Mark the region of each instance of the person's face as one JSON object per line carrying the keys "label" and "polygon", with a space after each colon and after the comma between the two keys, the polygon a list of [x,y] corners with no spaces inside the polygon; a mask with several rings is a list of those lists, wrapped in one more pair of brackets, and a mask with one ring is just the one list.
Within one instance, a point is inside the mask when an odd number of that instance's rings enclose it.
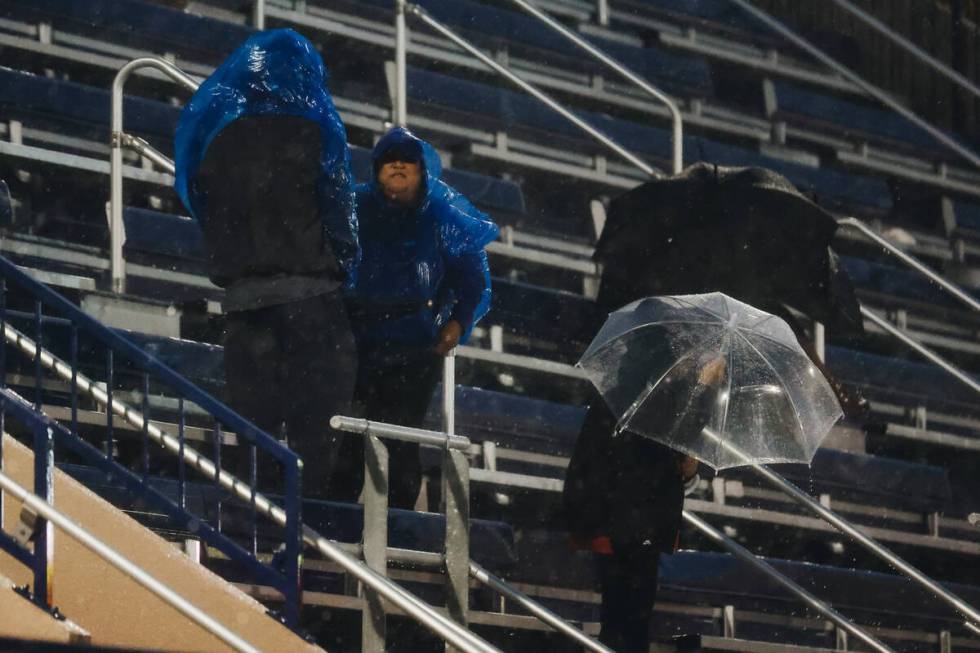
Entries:
{"label": "person's face", "polygon": [[382,164],[378,172],[377,179],[386,198],[393,203],[405,206],[410,206],[417,203],[422,183],[422,171],[420,163],[395,160]]}

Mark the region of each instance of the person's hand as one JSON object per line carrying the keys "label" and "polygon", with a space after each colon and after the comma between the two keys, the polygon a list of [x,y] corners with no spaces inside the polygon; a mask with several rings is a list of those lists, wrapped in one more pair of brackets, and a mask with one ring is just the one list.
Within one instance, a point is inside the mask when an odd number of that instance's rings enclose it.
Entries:
{"label": "person's hand", "polygon": [[677,463],[678,471],[684,481],[691,479],[697,472],[699,463],[695,458],[694,458],[683,454],[678,457]]}
{"label": "person's hand", "polygon": [[726,359],[719,356],[708,363],[700,370],[698,380],[699,384],[704,385],[715,385],[721,381],[725,372],[727,365]]}
{"label": "person's hand", "polygon": [[457,346],[462,335],[462,326],[455,320],[450,320],[441,330],[436,344],[433,351],[439,355],[446,356],[451,350]]}

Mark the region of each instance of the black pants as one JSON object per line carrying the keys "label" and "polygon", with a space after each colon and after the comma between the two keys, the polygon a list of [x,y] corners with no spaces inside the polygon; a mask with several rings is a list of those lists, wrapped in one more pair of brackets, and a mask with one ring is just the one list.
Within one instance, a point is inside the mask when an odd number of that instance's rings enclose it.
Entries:
{"label": "black pants", "polygon": [[344,305],[337,293],[331,293],[298,301],[254,310],[229,313],[228,317],[224,360],[229,404],[236,411],[276,438],[285,433],[289,445],[303,460],[303,495],[323,499],[338,453],[340,435],[329,428],[329,419],[336,414],[350,414],[356,374],[356,347]]}
{"label": "black pants", "polygon": [[653,547],[636,544],[614,544],[614,553],[610,555],[597,555],[602,595],[602,601],[600,614],[601,630],[599,640],[618,653],[646,653],[649,649],[649,632],[653,609],[656,598],[659,569],[660,551]]}
{"label": "black pants", "polygon": [[[366,419],[417,428],[422,426],[433,393],[442,373],[442,357],[420,351],[416,356],[390,363],[365,362],[358,370],[355,402],[361,406]],[[391,440],[385,440],[389,455],[389,507],[414,509],[421,485],[421,465],[418,444]],[[336,500],[354,502],[360,494],[364,481],[364,441],[362,436],[344,436],[335,474],[329,490],[330,496]]]}

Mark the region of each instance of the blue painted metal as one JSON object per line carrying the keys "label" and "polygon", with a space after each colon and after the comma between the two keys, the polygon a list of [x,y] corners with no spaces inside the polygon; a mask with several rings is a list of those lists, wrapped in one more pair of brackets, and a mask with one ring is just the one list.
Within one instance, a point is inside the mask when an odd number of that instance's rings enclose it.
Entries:
{"label": "blue painted metal", "polygon": [[300,498],[300,492],[302,473],[302,464],[299,460],[294,466],[286,466],[284,470],[285,483],[284,492],[286,514],[296,514],[299,518],[286,526],[283,571],[286,581],[284,593],[286,600],[286,623],[298,623],[299,617],[299,609],[302,599],[301,566],[302,560],[302,540],[301,515],[302,502]]}
{"label": "blue painted metal", "polygon": [[[62,296],[25,274],[5,257],[0,258],[0,335],[6,335],[8,315],[6,290],[13,287],[36,302],[33,314],[36,342],[41,343],[41,322],[67,324],[71,329],[70,347],[72,420],[71,432],[39,411],[42,399],[40,346],[32,355],[35,366],[35,409],[9,388],[0,387],[0,417],[6,414],[38,430],[36,479],[50,480],[53,468],[53,455],[38,446],[56,442],[119,483],[150,508],[167,516],[176,526],[196,533],[209,545],[218,549],[245,569],[259,582],[273,586],[287,598],[287,624],[296,628],[300,608],[299,565],[302,527],[300,522],[301,488],[299,473],[289,474],[301,466],[298,456],[274,438],[255,426],[131,341],[86,314]],[[220,531],[220,502],[218,524],[210,524],[186,510],[186,467],[182,457],[179,462],[180,494],[177,503],[148,484],[148,399],[151,375],[154,385],[164,386],[178,398],[180,451],[185,450],[185,402],[191,402],[212,416],[215,426],[216,465],[220,466],[220,434],[222,428],[236,433],[240,443],[252,452],[252,532],[250,552]],[[259,451],[286,469],[286,499],[285,550],[290,552],[284,571],[262,563],[257,557],[257,513],[254,505],[256,468],[255,457]],[[134,473],[113,460],[113,419],[112,400],[116,378],[116,365],[125,363],[126,370],[136,369],[142,381],[144,417],[143,429],[144,451],[141,473]],[[105,347],[108,406],[104,452],[77,436],[77,368],[79,364],[78,333],[85,335],[85,352],[92,345]],[[45,597],[48,592],[44,577],[36,579],[36,596]],[[0,373],[5,369],[7,346],[0,346]],[[48,485],[35,489],[42,497],[50,490]]]}
{"label": "blue painted metal", "polygon": [[70,363],[72,374],[70,385],[71,421],[71,431],[73,435],[78,435],[78,421],[77,417],[78,409],[78,385],[77,381],[78,361],[78,329],[73,323],[70,328]]}
{"label": "blue painted metal", "polygon": [[[215,468],[214,483],[216,491],[216,507],[215,524],[218,531],[221,532],[222,528],[222,505],[220,480],[221,466],[221,458],[222,430],[219,422],[215,419],[213,429],[213,460]],[[297,495],[301,494],[297,489]]]}
{"label": "blue painted metal", "polygon": [[42,335],[42,304],[39,300],[35,302],[34,318],[35,336],[34,340],[36,344],[34,360],[35,372],[35,407],[40,411],[42,404],[42,375],[41,352],[43,344]]}
{"label": "blue painted metal", "polygon": [[[34,601],[43,607],[50,607],[53,590],[51,574],[53,563],[51,556],[53,552],[53,533],[50,524],[39,516],[35,525],[33,566],[34,584]],[[52,504],[54,499],[54,487],[53,480],[54,462],[53,429],[43,422],[35,420],[27,423],[32,427],[34,435],[34,494]],[[3,392],[13,392],[8,389]]]}
{"label": "blue painted metal", "polygon": [[51,431],[54,442],[59,446],[67,449],[90,465],[94,466],[105,475],[122,484],[128,491],[142,499],[148,507],[164,514],[179,528],[196,531],[204,541],[218,548],[232,560],[241,564],[261,582],[267,583],[281,590],[284,586],[282,575],[273,569],[263,564],[247,551],[193,514],[181,508],[163,493],[146,483],[136,474],[106,455],[98,448],[79,438],[72,436],[70,432],[51,418],[37,411],[17,393],[8,388],[0,390],[0,404],[13,418],[26,424],[43,426]]}
{"label": "blue painted metal", "polygon": [[114,358],[112,349],[107,349],[106,356],[106,391],[107,395],[106,418],[106,428],[104,436],[104,443],[103,450],[106,455],[112,457],[114,450],[113,425],[114,427],[113,390],[115,381],[114,364]]}
{"label": "blue painted metal", "polygon": [[22,545],[12,537],[1,531],[0,532],[0,549],[12,556],[22,564],[27,567],[33,569],[34,565],[34,554],[30,549]]}
{"label": "blue painted metal", "polygon": [[143,417],[143,421],[141,431],[141,445],[140,466],[144,481],[149,473],[149,446],[148,429],[150,416],[149,397],[149,374],[144,371],[143,378],[143,382],[142,405],[141,410]]}
{"label": "blue painted metal", "polygon": [[178,467],[178,476],[179,480],[178,487],[178,504],[182,509],[186,509],[186,467],[184,459],[185,447],[185,417],[184,400],[181,396],[178,400],[178,436],[179,444]]}

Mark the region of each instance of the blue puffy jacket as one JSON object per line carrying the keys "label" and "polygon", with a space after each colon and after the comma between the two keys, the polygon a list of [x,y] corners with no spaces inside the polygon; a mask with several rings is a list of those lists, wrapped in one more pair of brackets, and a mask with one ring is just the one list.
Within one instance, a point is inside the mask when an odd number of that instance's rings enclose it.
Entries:
{"label": "blue puffy jacket", "polygon": [[244,116],[296,116],[311,120],[319,125],[322,142],[319,181],[320,211],[326,235],[337,261],[346,273],[348,287],[354,286],[360,256],[349,151],[345,129],[326,86],[328,74],[321,58],[311,42],[291,29],[278,29],[259,32],[251,36],[224,61],[201,85],[181,113],[175,136],[176,191],[192,216],[203,224],[207,217],[203,198],[196,184],[198,172],[208,147],[221,130],[233,121]]}
{"label": "blue puffy jacket", "polygon": [[427,348],[435,344],[440,328],[450,320],[457,320],[463,328],[463,343],[475,324],[489,310],[491,290],[489,270],[485,246],[499,235],[499,230],[487,215],[478,210],[463,196],[441,180],[441,162],[433,147],[404,128],[397,127],[388,132],[377,144],[371,156],[374,162],[396,145],[418,149],[424,168],[424,197],[415,208],[403,208],[391,205],[383,195],[376,179],[357,186],[355,192],[359,219],[362,260],[353,302],[352,321],[363,351],[388,351],[399,348]]}

